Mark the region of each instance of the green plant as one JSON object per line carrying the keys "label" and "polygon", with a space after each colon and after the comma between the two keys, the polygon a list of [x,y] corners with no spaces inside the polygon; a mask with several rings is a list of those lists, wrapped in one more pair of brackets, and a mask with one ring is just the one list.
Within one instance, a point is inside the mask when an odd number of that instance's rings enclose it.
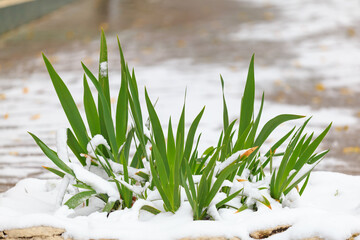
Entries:
{"label": "green plant", "polygon": [[[260,129],[259,125],[264,105],[264,93],[262,97],[260,107],[256,118],[254,112],[255,91],[254,58],[252,55],[241,103],[240,116],[237,125],[237,119],[230,123],[224,89],[224,79],[220,76],[223,98],[223,128],[216,146],[210,146],[200,156],[198,148],[201,143],[201,134],[196,133],[205,109],[205,106],[194,119],[187,131],[185,127],[185,102],[175,132],[170,117],[166,137],[155,108],[145,88],[145,102],[148,116],[145,121],[141,107],[137,82],[134,70],[130,71],[118,39],[121,69],[121,82],[118,94],[115,115],[111,111],[110,90],[107,63],[107,50],[105,34],[101,33],[99,69],[98,78],[82,63],[84,71],[83,82],[84,87],[83,98],[86,121],[82,117],[68,89],[47,58],[43,55],[44,61],[61,104],[71,127],[59,135],[57,152],[51,149],[36,136],[30,133],[43,152],[59,169],[44,167],[62,178],[63,182],[59,201],[61,204],[69,183],[75,190],[64,204],[71,208],[80,207],[82,203],[91,204],[91,198],[96,197],[104,201],[103,211],[110,212],[118,209],[131,208],[134,203],[139,204],[141,209],[157,214],[163,210],[174,213],[186,202],[192,207],[194,219],[218,219],[217,210],[221,208],[233,208],[239,211],[249,208],[256,210],[256,204],[263,204],[270,208],[272,199],[281,201],[284,196],[305,179],[300,194],[305,190],[312,169],[325,155],[328,151],[317,153],[315,151],[329,130],[330,125],[312,142],[313,134],[308,137],[302,134],[309,119],[294,133],[295,128],[288,132],[263,154],[261,154],[264,142],[279,125],[287,121],[303,118],[304,116],[289,114],[278,115],[270,120]],[[87,79],[88,77],[97,91],[98,98],[97,105]],[[274,152],[293,135],[284,152]],[[275,170],[272,163],[274,158],[281,158],[280,167]],[[66,147],[71,149],[78,162],[71,160],[67,154]],[[155,201],[148,194],[156,192],[161,197]],[[267,177],[265,168],[270,167],[271,178]],[[248,188],[253,189],[257,196],[252,196]]]}
{"label": "green plant", "polygon": [[312,170],[323,158],[327,154],[329,150],[318,153],[314,153],[316,149],[328,132],[331,126],[331,124],[316,138],[312,142],[313,133],[309,136],[301,134],[310,119],[310,117],[295,133],[286,149],[281,161],[281,163],[278,169],[273,171],[270,186],[270,193],[273,198],[277,200],[281,200],[282,195],[286,195],[304,179],[307,178],[299,193],[302,194],[306,187]]}

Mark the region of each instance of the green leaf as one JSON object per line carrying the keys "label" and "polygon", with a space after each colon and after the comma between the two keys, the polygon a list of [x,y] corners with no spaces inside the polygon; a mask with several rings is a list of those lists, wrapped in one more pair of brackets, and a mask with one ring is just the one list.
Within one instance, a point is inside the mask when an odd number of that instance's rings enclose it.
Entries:
{"label": "green leaf", "polygon": [[[108,66],[107,47],[106,39],[103,29],[101,32],[100,55],[99,62],[99,82],[103,91],[101,92],[103,92],[108,104],[110,109],[110,92],[109,87],[108,70]],[[104,65],[102,69],[101,63],[102,64],[103,63],[106,62],[106,69]]]}
{"label": "green leaf", "polygon": [[167,173],[171,172],[170,171],[167,159],[166,152],[166,147],[165,140],[161,125],[158,117],[153,105],[150,100],[146,88],[145,90],[145,98],[148,111],[151,124],[152,127],[155,140],[156,146],[160,154],[163,161],[163,163]]}
{"label": "green leaf", "polygon": [[44,54],[42,54],[43,58],[51,79],[54,87],[63,109],[72,128],[82,148],[85,149],[88,142],[88,138],[86,128],[77,107],[73,98],[65,84],[59,76],[49,61]]}
{"label": "green leaf", "polygon": [[315,154],[310,158],[308,158],[310,159],[306,162],[311,165],[312,164],[316,163],[316,162],[324,157],[330,150],[326,150],[317,154]]}
{"label": "green leaf", "polygon": [[83,153],[88,152],[82,148],[78,142],[74,135],[70,129],[67,129],[67,144],[70,148],[76,157],[83,166],[87,165],[86,164],[86,158],[80,155]]}
{"label": "green leaf", "polygon": [[239,168],[239,164],[231,164],[227,167],[218,175],[216,180],[207,196],[206,201],[206,205],[209,205],[212,200],[215,196],[221,187],[223,183],[230,174],[235,171]]}
{"label": "green leaf", "polygon": [[254,146],[258,146],[260,149],[260,147],[265,141],[269,136],[275,128],[276,128],[281,124],[287,121],[297,119],[305,117],[304,116],[288,114],[283,114],[275,117],[267,122],[262,129],[259,134],[255,141]]}
{"label": "green leaf", "polygon": [[332,124],[329,124],[327,128],[310,144],[302,154],[294,167],[294,169],[295,169],[299,170],[308,160],[314,152],[328,132],[331,127]]}
{"label": "green leaf", "polygon": [[66,205],[71,209],[73,209],[75,208],[84,202],[88,199],[95,195],[97,193],[94,191],[82,191],[84,192],[80,192],[71,197],[65,204]]}
{"label": "green leaf", "polygon": [[262,113],[264,101],[264,93],[263,93],[260,107],[259,112],[256,119],[246,140],[244,147],[245,149],[250,148],[257,145],[253,145],[255,137],[260,120]]}
{"label": "green leaf", "polygon": [[224,88],[224,81],[221,75],[220,76],[221,83],[222,89],[223,105],[223,129],[225,133],[226,131],[226,130],[229,124],[229,121],[228,110],[225,97]]}
{"label": "green leaf", "polygon": [[216,207],[217,209],[221,207],[231,200],[235,198],[243,189],[241,189],[232,194],[227,197],[221,201],[216,204]]}
{"label": "green leaf", "polygon": [[174,166],[176,154],[176,150],[175,141],[173,133],[171,118],[169,118],[168,128],[167,143],[167,157],[169,164],[170,169],[172,169],[176,166]]}
{"label": "green leaf", "polygon": [[144,210],[151,213],[155,215],[159,214],[161,211],[151,206],[147,205],[143,205],[140,209],[140,210]]}
{"label": "green leaf", "polygon": [[107,202],[104,207],[102,211],[105,212],[110,213],[113,209],[116,202],[117,201],[110,201],[112,202]]}
{"label": "green leaf", "polygon": [[127,87],[128,87],[127,79],[124,72],[123,74],[122,72],[121,84],[117,102],[116,115],[116,135],[117,145],[120,146],[124,141],[125,143],[127,129],[128,125],[128,91]]}
{"label": "green leaf", "polygon": [[103,118],[105,124],[109,139],[108,139],[114,156],[117,156],[118,148],[117,144],[114,130],[114,126],[111,114],[109,104],[108,106],[106,98],[104,95],[101,89],[101,87],[98,81],[85,65],[82,62],[82,66],[86,74],[90,79],[96,88],[97,89],[100,100],[103,110],[103,116],[100,116],[100,119]]}
{"label": "green leaf", "polygon": [[248,126],[250,123],[253,116],[253,112],[255,95],[255,86],[254,65],[254,54],[253,54],[250,62],[247,79],[242,99],[241,104],[241,108],[240,119],[238,136],[239,138]]}
{"label": "green leaf", "polygon": [[33,134],[29,132],[28,132],[33,138],[37,144],[48,158],[57,166],[62,170],[67,173],[73,176],[75,176],[71,168],[68,167],[58,156],[56,152],[52,150],[38,138]]}
{"label": "green leaf", "polygon": [[85,74],[83,78],[84,92],[84,100],[83,98],[86,116],[91,134],[93,136],[100,134],[100,126],[99,117],[95,103],[90,89],[86,79],[86,78]]}
{"label": "green leaf", "polygon": [[77,183],[79,184],[73,184],[73,186],[79,188],[88,190],[93,191],[95,190],[91,187],[87,185],[82,183]]}
{"label": "green leaf", "polygon": [[48,167],[43,166],[43,168],[53,173],[62,178],[65,176],[65,173],[62,172],[56,169]]}
{"label": "green leaf", "polygon": [[200,112],[196,117],[192,123],[188,132],[188,133],[185,146],[184,155],[183,155],[185,160],[188,161],[190,156],[193,144],[196,131],[205,109],[205,107],[203,107],[203,108]]}
{"label": "green leaf", "polygon": [[104,107],[101,103],[101,99],[100,92],[103,94],[106,100],[105,103],[110,112],[110,117],[111,115],[111,109],[110,94],[109,87],[108,72],[107,51],[107,47],[105,35],[102,29],[101,36],[100,50],[99,67],[99,82],[100,88],[96,90],[98,90],[98,104],[99,118],[101,133],[104,137],[105,139],[109,140],[108,132],[107,131],[106,120],[104,114]]}
{"label": "green leaf", "polygon": [[299,194],[301,197],[308,183],[311,173],[310,172],[307,176],[305,181],[300,191],[299,190]]}

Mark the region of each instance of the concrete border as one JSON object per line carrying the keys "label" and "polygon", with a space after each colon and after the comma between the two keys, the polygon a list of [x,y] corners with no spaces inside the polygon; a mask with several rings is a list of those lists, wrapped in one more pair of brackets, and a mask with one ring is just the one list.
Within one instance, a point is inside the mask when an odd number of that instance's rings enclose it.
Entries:
{"label": "concrete border", "polygon": [[39,18],[52,11],[53,11],[62,6],[75,0],[33,0],[31,1],[27,1],[16,4],[10,5],[0,8],[0,34],[1,34],[15,28],[32,20]]}

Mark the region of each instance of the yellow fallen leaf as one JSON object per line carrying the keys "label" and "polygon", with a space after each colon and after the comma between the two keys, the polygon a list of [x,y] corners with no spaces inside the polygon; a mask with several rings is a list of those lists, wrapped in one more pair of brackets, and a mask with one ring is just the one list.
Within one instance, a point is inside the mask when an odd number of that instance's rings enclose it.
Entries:
{"label": "yellow fallen leaf", "polygon": [[302,68],[302,66],[300,62],[298,61],[297,60],[294,64],[295,67],[298,68]]}
{"label": "yellow fallen leaf", "polygon": [[153,53],[153,48],[151,47],[147,47],[143,49],[142,48],[142,53],[147,55]]}
{"label": "yellow fallen leaf", "polygon": [[348,88],[345,87],[340,89],[340,93],[343,95],[351,95],[352,94],[352,90],[351,90]]}
{"label": "yellow fallen leaf", "polygon": [[279,79],[276,79],[273,83],[275,84],[273,85],[280,86],[284,83]]}
{"label": "yellow fallen leaf", "polygon": [[350,28],[347,29],[347,34],[349,37],[353,37],[357,34],[356,33],[355,29],[350,27]]}
{"label": "yellow fallen leaf", "polygon": [[322,101],[323,100],[319,97],[313,97],[312,99],[312,103],[316,104],[320,104]]}
{"label": "yellow fallen leaf", "polygon": [[19,153],[15,151],[11,151],[10,153],[9,151],[9,155],[16,156],[19,154]]}
{"label": "yellow fallen leaf", "polygon": [[352,147],[347,147],[343,148],[343,153],[346,154],[360,153],[360,147],[356,146],[355,147],[351,146]]}
{"label": "yellow fallen leaf", "polygon": [[271,12],[264,12],[264,19],[268,21],[275,19],[274,18],[274,14]]}
{"label": "yellow fallen leaf", "polygon": [[178,40],[177,42],[177,46],[178,48],[182,48],[186,46],[186,41],[184,40]]}
{"label": "yellow fallen leaf", "polygon": [[335,127],[335,130],[339,132],[343,131],[347,131],[349,128],[349,126],[347,125],[343,126],[339,126]]}
{"label": "yellow fallen leaf", "polygon": [[33,120],[36,120],[40,118],[40,114],[36,114],[30,117],[32,118],[29,119]]}
{"label": "yellow fallen leaf", "polygon": [[4,119],[8,119],[9,118],[9,114],[7,113],[4,114]]}
{"label": "yellow fallen leaf", "polygon": [[231,71],[235,72],[236,71],[239,69],[235,66],[233,65],[229,67]]}
{"label": "yellow fallen leaf", "polygon": [[66,34],[66,39],[69,40],[73,39],[74,37],[74,32],[72,31],[67,31]]}
{"label": "yellow fallen leaf", "polygon": [[315,90],[318,91],[324,91],[325,90],[325,86],[321,83],[319,83],[315,85]]}
{"label": "yellow fallen leaf", "polygon": [[28,87],[24,87],[23,89],[23,93],[26,94],[30,91],[29,90]]}

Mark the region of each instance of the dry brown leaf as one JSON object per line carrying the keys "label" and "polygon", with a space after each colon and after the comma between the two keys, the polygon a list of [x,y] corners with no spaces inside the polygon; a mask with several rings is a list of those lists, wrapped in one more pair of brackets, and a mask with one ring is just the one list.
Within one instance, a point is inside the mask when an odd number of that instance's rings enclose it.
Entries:
{"label": "dry brown leaf", "polygon": [[244,153],[240,156],[240,158],[247,157],[252,153],[259,147],[257,146],[254,147],[249,149]]}

